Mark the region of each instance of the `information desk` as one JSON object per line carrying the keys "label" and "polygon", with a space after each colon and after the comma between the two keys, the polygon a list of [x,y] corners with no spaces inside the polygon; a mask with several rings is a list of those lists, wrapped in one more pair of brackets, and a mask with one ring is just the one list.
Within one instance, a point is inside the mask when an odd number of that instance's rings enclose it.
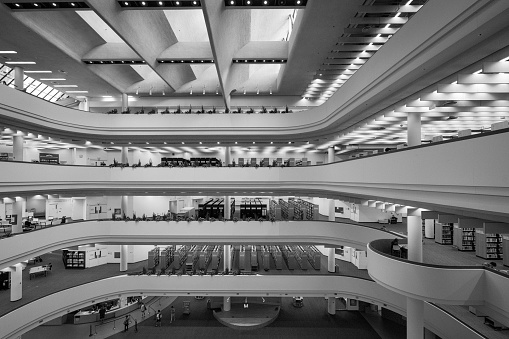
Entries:
{"label": "information desk", "polygon": [[[136,301],[131,303],[130,303],[123,307],[120,307],[118,301],[117,304],[106,311],[105,315],[104,320],[118,318],[127,314],[139,308],[140,304]],[[77,312],[74,316],[74,324],[79,324],[90,323],[100,321],[99,311],[87,310]],[[143,297],[142,299],[145,303],[147,297]],[[147,312],[150,313],[150,310]]]}

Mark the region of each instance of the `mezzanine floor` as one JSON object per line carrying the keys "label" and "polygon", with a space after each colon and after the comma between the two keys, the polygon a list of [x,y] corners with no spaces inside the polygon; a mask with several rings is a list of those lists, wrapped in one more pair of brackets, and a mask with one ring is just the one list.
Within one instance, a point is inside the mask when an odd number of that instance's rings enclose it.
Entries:
{"label": "mezzanine floor", "polygon": [[[51,262],[54,270],[46,277],[37,277],[30,281],[28,277],[28,270],[23,271],[23,298],[15,302],[10,302],[10,290],[0,291],[0,316],[45,295],[63,290],[81,284],[123,274],[119,269],[118,264],[109,264],[83,270],[65,270],[62,263],[60,250],[42,256],[44,265]],[[429,239],[425,239],[423,249],[424,262],[432,264],[461,266],[462,265],[482,265],[486,260],[475,256],[475,252],[461,252],[449,245],[440,245]],[[485,325],[483,317],[477,317],[469,312],[464,306],[439,305],[445,310],[462,320],[489,338],[509,338],[509,331],[495,331]],[[354,265],[337,259],[336,263],[339,268],[338,274],[370,279],[366,270],[358,270]],[[320,271],[311,270],[305,271],[299,270],[291,271],[287,270],[281,271],[272,270],[262,273],[267,274],[332,274],[327,272],[327,259],[323,257]],[[402,223],[394,225],[385,225],[388,231],[404,234],[406,230],[406,223]],[[146,261],[129,265],[129,271],[140,271],[142,267],[147,265]],[[358,223],[368,227],[381,228],[382,225],[375,223]],[[498,260],[496,265],[501,266],[502,262]]]}

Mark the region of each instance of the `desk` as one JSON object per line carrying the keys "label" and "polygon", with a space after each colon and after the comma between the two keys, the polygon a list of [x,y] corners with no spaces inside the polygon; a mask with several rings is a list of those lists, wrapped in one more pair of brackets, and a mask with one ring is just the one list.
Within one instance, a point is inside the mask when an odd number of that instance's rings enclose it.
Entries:
{"label": "desk", "polygon": [[39,266],[31,268],[30,267],[29,273],[29,277],[31,281],[31,278],[36,276],[37,275],[42,274],[40,275],[44,274],[44,276],[47,276],[48,268],[47,266]]}
{"label": "desk", "polygon": [[398,245],[400,246],[401,258],[408,259],[408,245],[406,244],[400,244],[402,245]]}

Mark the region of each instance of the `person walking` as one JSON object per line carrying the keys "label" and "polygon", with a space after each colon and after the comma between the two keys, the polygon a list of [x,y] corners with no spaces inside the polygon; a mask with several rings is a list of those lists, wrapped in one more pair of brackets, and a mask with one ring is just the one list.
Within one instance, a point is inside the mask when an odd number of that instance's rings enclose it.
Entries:
{"label": "person walking", "polygon": [[138,331],[138,327],[137,324],[138,326],[137,319],[135,319],[135,325],[134,323],[135,329],[135,333],[139,332]]}
{"label": "person walking", "polygon": [[126,315],[124,322],[124,332],[127,332],[129,327],[129,315]]}
{"label": "person walking", "polygon": [[175,322],[175,313],[176,313],[174,308],[175,307],[171,306],[170,313],[170,325],[174,320]]}
{"label": "person walking", "polygon": [[160,310],[158,310],[155,316],[156,320],[156,324],[155,325],[156,327],[160,327],[161,325],[162,318],[162,314]]}
{"label": "person walking", "polygon": [[104,320],[106,312],[106,308],[103,306],[105,305],[101,305],[101,308],[99,310],[99,316],[101,321],[101,325],[104,321]]}

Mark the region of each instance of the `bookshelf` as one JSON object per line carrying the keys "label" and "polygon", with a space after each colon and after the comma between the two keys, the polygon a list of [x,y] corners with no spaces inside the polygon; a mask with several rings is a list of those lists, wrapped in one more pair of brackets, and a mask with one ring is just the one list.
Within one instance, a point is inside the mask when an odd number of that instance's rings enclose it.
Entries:
{"label": "bookshelf", "polygon": [[442,224],[437,222],[436,224],[435,222],[435,242],[440,244],[447,245],[452,245],[453,243],[453,224],[447,223]]}
{"label": "bookshelf", "polygon": [[458,248],[459,251],[475,251],[476,246],[475,241],[475,228],[460,228],[455,225],[453,233],[454,234],[453,241],[453,246]]}
{"label": "bookshelf", "polygon": [[156,246],[156,247],[148,252],[148,266],[149,268],[153,268],[159,265],[159,257],[160,250],[159,252],[159,247]]}
{"label": "bookshelf", "polygon": [[298,220],[318,220],[318,205],[316,205],[310,202],[301,199],[297,199],[296,198],[295,203],[298,207],[303,218]]}
{"label": "bookshelf", "polygon": [[476,246],[475,250],[476,252],[476,256],[486,259],[503,259],[503,249],[502,236],[499,234],[485,234],[483,230],[476,230],[476,236],[475,234],[476,242]]}
{"label": "bookshelf", "polygon": [[282,220],[293,220],[294,218],[294,210],[293,205],[290,205],[289,202],[286,201],[282,199],[279,199],[279,205],[281,209],[281,214]]}
{"label": "bookshelf", "polygon": [[[503,253],[509,253],[509,235],[503,235],[502,243]],[[507,255],[503,257],[503,265],[508,266],[509,266],[509,255]]]}
{"label": "bookshelf", "polygon": [[62,254],[65,268],[68,269],[82,269],[86,268],[85,260],[86,256],[86,251],[81,251],[63,250]]}

